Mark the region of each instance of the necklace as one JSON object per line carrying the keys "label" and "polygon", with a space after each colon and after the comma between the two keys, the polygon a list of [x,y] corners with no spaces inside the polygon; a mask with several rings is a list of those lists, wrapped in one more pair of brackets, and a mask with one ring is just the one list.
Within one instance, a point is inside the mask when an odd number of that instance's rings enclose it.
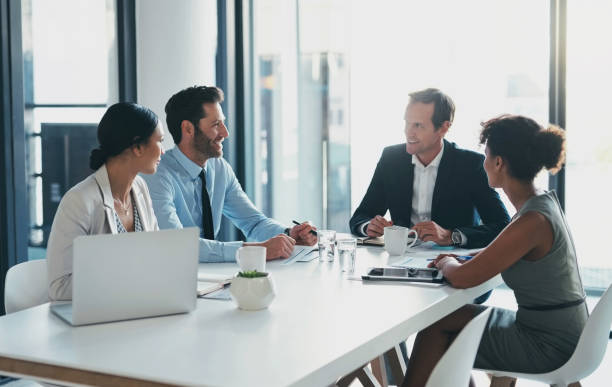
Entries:
{"label": "necklace", "polygon": [[131,196],[130,199],[125,203],[120,200],[114,197],[115,208],[116,210],[118,205],[119,209],[119,210],[123,216],[127,216],[131,207]]}

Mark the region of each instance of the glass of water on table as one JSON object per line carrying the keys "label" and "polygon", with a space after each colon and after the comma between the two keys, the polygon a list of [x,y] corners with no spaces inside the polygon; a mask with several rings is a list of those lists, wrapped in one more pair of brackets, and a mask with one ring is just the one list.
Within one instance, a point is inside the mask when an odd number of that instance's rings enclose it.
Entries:
{"label": "glass of water on table", "polygon": [[332,230],[317,230],[318,239],[319,259],[320,262],[332,262],[334,259],[335,251],[336,235],[336,231]]}
{"label": "glass of water on table", "polygon": [[339,261],[343,272],[353,273],[355,269],[356,247],[357,246],[355,238],[344,238],[338,240]]}

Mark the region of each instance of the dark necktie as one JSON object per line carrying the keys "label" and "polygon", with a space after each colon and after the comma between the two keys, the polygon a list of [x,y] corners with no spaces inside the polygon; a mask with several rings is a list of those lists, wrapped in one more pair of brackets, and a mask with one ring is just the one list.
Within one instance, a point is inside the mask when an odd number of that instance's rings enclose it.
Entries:
{"label": "dark necktie", "polygon": [[210,202],[210,198],[207,191],[206,186],[206,182],[205,173],[203,169],[198,176],[201,178],[202,186],[202,224],[203,234],[205,239],[214,240],[214,230],[213,225],[212,212]]}

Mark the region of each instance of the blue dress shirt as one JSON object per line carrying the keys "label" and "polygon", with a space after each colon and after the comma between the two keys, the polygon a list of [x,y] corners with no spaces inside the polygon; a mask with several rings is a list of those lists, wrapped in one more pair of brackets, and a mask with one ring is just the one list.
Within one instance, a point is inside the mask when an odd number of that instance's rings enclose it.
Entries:
{"label": "blue dress shirt", "polygon": [[[148,185],[158,223],[161,229],[177,229],[185,227],[196,226],[201,230],[200,237],[199,262],[214,262],[235,261],[236,250],[243,245],[243,241],[223,242],[202,238],[202,180],[198,177],[203,168],[185,156],[179,148],[175,147],[162,156],[157,172],[151,175],[142,175]],[[219,232],[222,216],[229,218],[235,226],[240,229],[249,241],[263,241],[284,232],[285,226],[267,217],[256,208],[242,189],[230,165],[222,158],[212,158],[207,160],[204,169],[206,177],[206,188],[210,196],[215,236]]]}

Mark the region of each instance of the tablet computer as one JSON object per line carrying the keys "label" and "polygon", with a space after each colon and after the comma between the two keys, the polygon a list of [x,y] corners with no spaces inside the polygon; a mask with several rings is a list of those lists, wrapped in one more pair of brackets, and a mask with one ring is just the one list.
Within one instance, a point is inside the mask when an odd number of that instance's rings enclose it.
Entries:
{"label": "tablet computer", "polygon": [[403,268],[381,267],[373,267],[368,270],[366,275],[361,276],[363,280],[374,280],[397,281],[432,283],[441,283],[445,280],[442,274],[437,268],[421,268],[409,267]]}

